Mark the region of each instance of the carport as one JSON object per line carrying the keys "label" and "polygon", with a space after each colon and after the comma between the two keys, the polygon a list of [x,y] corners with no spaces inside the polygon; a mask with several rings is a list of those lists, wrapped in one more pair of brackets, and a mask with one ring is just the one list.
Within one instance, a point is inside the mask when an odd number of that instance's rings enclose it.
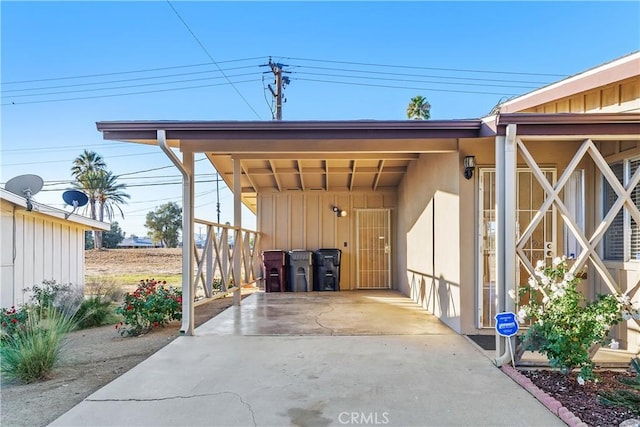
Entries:
{"label": "carport", "polygon": [[[257,217],[258,250],[339,248],[342,252],[341,273],[341,289],[398,289],[395,284],[402,273],[399,260],[406,258],[405,237],[397,233],[398,209],[398,188],[408,170],[423,156],[446,155],[460,166],[459,170],[442,169],[443,179],[457,180],[461,173],[464,153],[460,152],[461,141],[493,142],[493,131],[480,119],[469,120],[397,121],[309,121],[297,122],[143,121],[98,122],[98,127],[105,139],[159,145],[183,174],[183,260],[193,260],[193,240],[194,154],[204,153],[234,194],[234,230],[241,230],[241,204],[245,204]],[[193,272],[188,262],[183,268],[183,334],[193,334]],[[248,274],[241,253],[231,259],[234,279]],[[239,304],[239,287],[235,287],[234,300]],[[336,209],[344,212],[345,216],[336,216]],[[173,150],[180,150],[180,159]]]}

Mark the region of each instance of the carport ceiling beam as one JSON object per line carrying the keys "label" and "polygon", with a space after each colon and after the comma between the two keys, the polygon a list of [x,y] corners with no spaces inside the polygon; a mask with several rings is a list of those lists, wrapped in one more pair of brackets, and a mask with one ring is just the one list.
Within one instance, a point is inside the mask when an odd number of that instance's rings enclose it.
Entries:
{"label": "carport ceiling beam", "polygon": [[356,160],[352,160],[351,165],[351,170],[349,186],[349,190],[352,192],[355,179],[356,167]]}
{"label": "carport ceiling beam", "polygon": [[325,160],[323,163],[324,163],[325,173],[324,172],[325,182],[325,190],[328,191],[329,191],[329,162]]}
{"label": "carport ceiling beam", "polygon": [[282,187],[280,182],[278,178],[276,169],[272,160],[269,160],[269,165],[271,169],[273,176],[275,182],[279,192],[281,192],[282,191]]}
{"label": "carport ceiling beam", "polygon": [[296,165],[298,172],[299,179],[300,185],[300,189],[301,187],[302,191],[305,191],[305,187],[303,174],[301,161],[300,160],[296,160]]}
{"label": "carport ceiling beam", "polygon": [[374,181],[372,188],[373,191],[377,191],[376,190],[378,186],[379,182],[384,166],[385,160],[380,160],[378,166],[378,170],[376,175]]}
{"label": "carport ceiling beam", "polygon": [[[252,192],[257,192],[258,190],[257,186],[256,186],[246,168],[242,162],[240,162],[241,166],[242,172],[245,176],[251,185],[252,189],[253,188]],[[244,193],[244,188],[243,191]]]}

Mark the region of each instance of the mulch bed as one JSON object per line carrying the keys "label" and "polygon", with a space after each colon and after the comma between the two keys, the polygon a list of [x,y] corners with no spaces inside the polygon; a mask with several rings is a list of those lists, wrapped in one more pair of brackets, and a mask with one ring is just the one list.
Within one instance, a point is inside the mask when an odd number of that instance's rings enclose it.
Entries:
{"label": "mulch bed", "polygon": [[598,392],[623,388],[629,388],[616,380],[621,376],[631,376],[630,372],[619,372],[606,370],[597,372],[598,381],[588,381],[582,386],[577,381],[578,372],[565,375],[557,371],[545,370],[534,370],[528,371],[524,370],[520,373],[530,379],[532,383],[545,392],[556,399],[582,421],[591,426],[618,426],[624,421],[630,419],[638,419],[640,416],[625,408],[605,405],[600,402]]}

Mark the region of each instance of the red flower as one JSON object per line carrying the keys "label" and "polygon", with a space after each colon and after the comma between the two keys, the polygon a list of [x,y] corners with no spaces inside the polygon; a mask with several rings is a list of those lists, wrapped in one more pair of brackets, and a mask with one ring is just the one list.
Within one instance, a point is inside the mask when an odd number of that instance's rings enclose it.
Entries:
{"label": "red flower", "polygon": [[3,327],[6,327],[7,325],[6,321],[5,323],[4,321],[2,324]]}
{"label": "red flower", "polygon": [[129,304],[126,308],[126,310],[130,311],[131,309],[132,311],[132,306],[130,305]]}
{"label": "red flower", "polygon": [[12,319],[12,323],[14,323],[14,324],[18,323],[18,319],[14,318]]}
{"label": "red flower", "polygon": [[157,321],[153,323],[154,328],[155,327],[158,327],[159,325],[159,324]]}

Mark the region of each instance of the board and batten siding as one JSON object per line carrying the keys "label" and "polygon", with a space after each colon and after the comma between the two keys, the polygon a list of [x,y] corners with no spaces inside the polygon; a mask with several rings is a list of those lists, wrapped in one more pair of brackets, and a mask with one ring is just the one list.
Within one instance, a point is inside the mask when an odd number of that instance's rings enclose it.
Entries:
{"label": "board and batten siding", "polygon": [[29,212],[2,199],[1,212],[1,253],[1,281],[0,306],[5,307],[24,304],[29,301],[30,295],[23,290],[43,282],[43,280],[54,280],[58,283],[65,284],[70,283],[81,288],[84,286],[84,234],[86,227],[80,224],[48,216],[37,211]]}
{"label": "board and batten siding", "polygon": [[605,113],[628,112],[640,112],[640,76],[635,77],[604,86],[595,88],[570,96],[562,98],[521,111],[521,112],[542,113]]}
{"label": "board and batten siding", "polygon": [[[322,192],[302,192],[264,193],[258,195],[258,219],[257,228],[261,235],[261,250],[279,249],[285,251],[300,249],[312,251],[323,248],[339,248],[342,252],[340,271],[340,286],[342,290],[356,289],[357,282],[356,259],[356,210],[361,209],[391,209],[391,231],[393,240],[394,228],[394,209],[396,205],[396,194],[391,191],[380,190],[372,193]],[[338,218],[332,210],[333,205],[347,212],[347,216]]]}

